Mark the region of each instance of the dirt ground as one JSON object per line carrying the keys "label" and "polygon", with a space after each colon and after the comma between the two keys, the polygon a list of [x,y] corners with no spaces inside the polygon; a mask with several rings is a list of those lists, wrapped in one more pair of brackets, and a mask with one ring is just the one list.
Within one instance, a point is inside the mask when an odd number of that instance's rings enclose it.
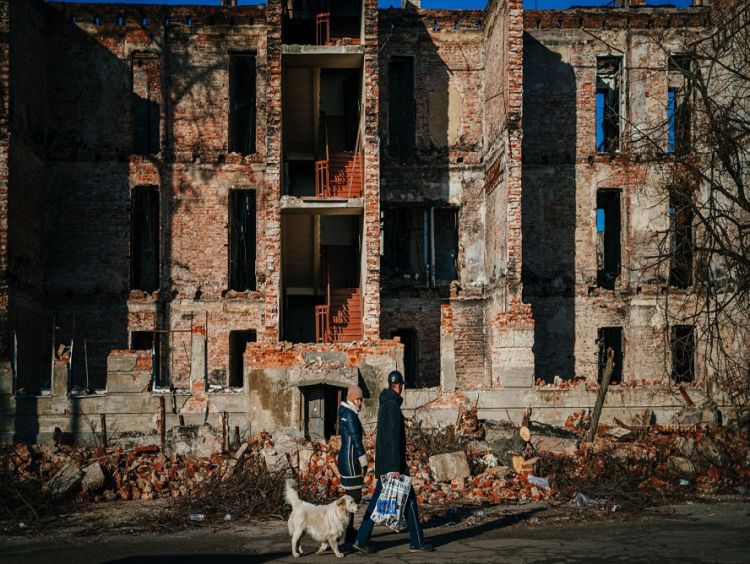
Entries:
{"label": "dirt ground", "polygon": [[[409,554],[407,533],[396,534],[377,527],[372,540],[378,553],[368,556],[351,553],[345,546],[346,558],[375,563],[415,562],[454,563],[459,559],[465,562],[578,562],[604,561],[653,562],[659,560],[689,562],[750,562],[750,504],[736,498],[713,498],[705,501],[642,510],[612,511],[577,507],[570,503],[556,504],[539,502],[522,505],[440,510],[426,513],[425,530],[427,541],[435,545],[437,551],[427,554]],[[51,523],[41,531],[7,524],[0,540],[0,563],[43,563],[173,563],[292,562],[286,523],[278,516],[265,521],[239,523],[233,518],[219,522],[197,522],[192,525],[164,522],[164,504],[157,502],[123,502],[115,504],[88,505]],[[314,543],[306,540],[304,562],[329,562],[335,559],[330,551],[322,556],[313,556]]]}

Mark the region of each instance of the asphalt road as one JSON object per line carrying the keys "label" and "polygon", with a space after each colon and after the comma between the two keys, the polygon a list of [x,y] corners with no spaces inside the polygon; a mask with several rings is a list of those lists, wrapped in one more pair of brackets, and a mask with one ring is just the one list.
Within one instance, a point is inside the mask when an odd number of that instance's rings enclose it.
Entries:
{"label": "asphalt road", "polygon": [[[395,564],[402,562],[457,563],[510,562],[750,562],[750,504],[736,501],[715,502],[664,507],[623,516],[597,515],[595,511],[567,507],[554,509],[541,505],[507,507],[488,511],[478,517],[472,513],[455,523],[436,520],[426,528],[427,541],[436,546],[436,552],[425,554],[409,554],[407,533],[396,534],[378,527],[372,539],[378,553],[368,556],[347,552],[344,562]],[[158,534],[139,531],[137,525],[126,526],[100,534],[62,530],[45,536],[0,537],[0,562],[39,564],[44,563],[191,564],[285,562],[315,563],[336,561],[331,551],[321,556],[312,556],[313,542],[302,542],[307,553],[298,560],[292,558],[285,522],[274,521],[249,525],[227,524],[208,524],[190,529]]]}

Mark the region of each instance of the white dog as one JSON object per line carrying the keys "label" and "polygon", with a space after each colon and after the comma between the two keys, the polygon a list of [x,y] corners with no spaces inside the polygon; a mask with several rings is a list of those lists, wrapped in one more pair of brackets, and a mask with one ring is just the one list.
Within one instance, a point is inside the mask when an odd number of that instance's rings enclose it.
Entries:
{"label": "white dog", "polygon": [[286,481],[285,496],[286,502],[292,506],[292,512],[288,520],[288,529],[292,539],[292,553],[295,558],[299,557],[303,552],[300,542],[302,536],[306,533],[321,544],[316,554],[322,554],[330,545],[337,558],[345,556],[338,550],[338,540],[344,533],[349,520],[349,513],[356,513],[358,506],[351,496],[345,495],[336,501],[327,505],[319,506],[300,500],[297,490],[297,483],[290,479]]}

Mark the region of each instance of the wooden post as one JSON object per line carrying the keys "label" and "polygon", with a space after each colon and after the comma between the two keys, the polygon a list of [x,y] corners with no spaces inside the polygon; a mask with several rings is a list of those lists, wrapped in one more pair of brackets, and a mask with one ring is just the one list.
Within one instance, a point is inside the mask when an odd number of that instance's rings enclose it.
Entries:
{"label": "wooden post", "polygon": [[607,348],[607,359],[605,369],[592,416],[588,439],[591,443],[596,436],[599,420],[610,381],[614,366],[614,352],[612,348]]}
{"label": "wooden post", "polygon": [[100,416],[101,427],[102,443],[103,448],[106,450],[108,447],[107,429],[106,424],[106,414],[102,413]]}
{"label": "wooden post", "polygon": [[166,423],[165,418],[166,416],[165,399],[163,395],[160,398],[160,433],[161,449],[162,453],[166,453]]}
{"label": "wooden post", "polygon": [[227,412],[225,410],[222,414],[222,452],[226,453],[229,449],[228,447],[229,439],[228,416]]}
{"label": "wooden post", "polygon": [[239,448],[240,444],[240,431],[239,426],[235,426],[234,429],[234,448]]}

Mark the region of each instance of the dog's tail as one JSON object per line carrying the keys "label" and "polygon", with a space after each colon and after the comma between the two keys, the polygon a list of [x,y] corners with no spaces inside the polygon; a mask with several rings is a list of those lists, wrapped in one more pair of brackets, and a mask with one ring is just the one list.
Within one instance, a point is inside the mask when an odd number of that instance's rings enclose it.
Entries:
{"label": "dog's tail", "polygon": [[292,479],[287,479],[285,487],[285,501],[293,507],[299,503],[300,501],[297,490],[297,482]]}

